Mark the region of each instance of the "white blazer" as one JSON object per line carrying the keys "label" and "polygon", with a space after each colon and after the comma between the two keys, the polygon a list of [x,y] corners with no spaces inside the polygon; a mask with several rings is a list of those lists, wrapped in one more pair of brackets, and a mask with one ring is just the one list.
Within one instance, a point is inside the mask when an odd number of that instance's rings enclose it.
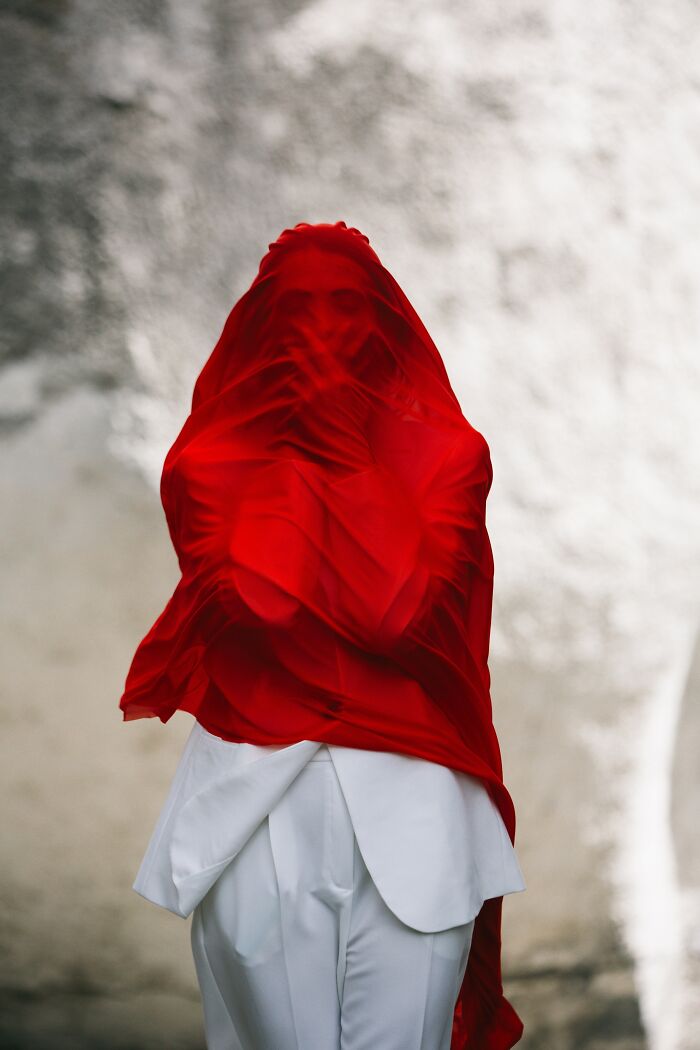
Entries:
{"label": "white blazer", "polygon": [[195,720],[132,888],[140,895],[186,919],[317,750],[327,746],[340,781],[363,859],[383,900],[400,920],[421,932],[437,931],[468,922],[477,915],[485,899],[527,889],[523,875],[499,810],[478,778],[417,757],[331,745],[305,739],[289,746],[265,746],[228,742],[208,732]]}

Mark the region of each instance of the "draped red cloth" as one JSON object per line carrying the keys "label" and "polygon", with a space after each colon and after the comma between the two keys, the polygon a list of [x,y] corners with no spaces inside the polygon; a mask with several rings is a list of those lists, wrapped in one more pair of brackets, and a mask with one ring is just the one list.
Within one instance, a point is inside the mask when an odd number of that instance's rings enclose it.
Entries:
{"label": "draped red cloth", "polygon": [[[481,778],[515,842],[515,808],[503,781],[500,747],[492,721],[488,659],[493,587],[493,557],[484,517],[493,474],[487,441],[463,416],[437,348],[400,287],[379,260],[365,235],[343,223],[295,225],[271,244],[249,289],[232,308],[216,345],[195,383],[190,413],[164,461],[160,495],[182,575],[171,598],[134,653],[120,704],[124,720],[158,716],[164,724],[179,709],[192,713],[207,730],[231,741],[280,746],[304,739],[414,755]],[[476,919],[469,959],[454,1015],[451,1050],[507,1050],[520,1040],[524,1025],[503,993],[501,973],[501,898],[487,899]]]}

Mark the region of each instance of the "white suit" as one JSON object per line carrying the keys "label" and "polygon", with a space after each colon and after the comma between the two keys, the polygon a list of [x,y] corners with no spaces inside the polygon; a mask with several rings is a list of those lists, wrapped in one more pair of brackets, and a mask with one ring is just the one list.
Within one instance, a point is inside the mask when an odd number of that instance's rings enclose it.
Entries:
{"label": "white suit", "polygon": [[[485,899],[526,889],[525,881],[500,813],[478,778],[412,756],[327,745],[350,812],[362,856],[381,895],[397,917],[417,930],[430,931],[465,923],[477,915]],[[307,739],[285,747],[233,744],[211,734],[195,721],[132,888],[144,897],[184,918],[188,916],[319,748],[327,746]]]}
{"label": "white suit", "polygon": [[[466,965],[473,923],[485,899],[526,889],[519,863],[498,809],[479,779],[413,756],[327,745],[307,740],[280,747],[227,742],[209,733],[195,720],[133,886],[140,895],[184,918],[193,913],[192,944],[202,994],[209,1050],[327,1050],[342,1045],[342,1050],[389,1050],[394,1038],[398,1050],[448,1050],[449,1020]],[[346,949],[350,933],[366,956],[386,963],[365,988],[346,978]],[[301,1009],[310,994],[300,975],[306,973],[318,988],[328,976],[332,945],[336,996],[314,997],[312,1011]],[[361,1004],[339,1021],[344,996]],[[375,1028],[387,1016],[392,1023],[383,1037]],[[323,929],[327,926],[328,953],[323,957]],[[396,976],[403,960],[408,970],[400,982]],[[421,1009],[418,1028],[410,1010]],[[392,993],[399,997],[391,1014]]]}

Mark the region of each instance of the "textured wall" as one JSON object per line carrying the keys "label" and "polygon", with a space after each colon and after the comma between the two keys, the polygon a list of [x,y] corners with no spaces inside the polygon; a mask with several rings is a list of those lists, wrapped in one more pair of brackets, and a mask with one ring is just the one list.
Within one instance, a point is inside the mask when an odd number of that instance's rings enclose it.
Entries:
{"label": "textured wall", "polygon": [[123,724],[116,706],[131,655],[174,587],[178,572],[156,492],[160,465],[188,407],[192,383],[269,242],[295,221],[344,221],[361,228],[414,303],[442,353],[465,414],[490,442],[495,475],[488,512],[497,573],[491,657],[493,697],[506,777],[518,811],[517,847],[529,889],[504,904],[504,972],[509,993],[526,1023],[525,1050],[694,1050],[700,1045],[700,870],[697,835],[700,657],[695,653],[700,606],[700,434],[698,430],[700,303],[700,82],[697,75],[700,15],[688,1],[633,7],[622,0],[523,2],[204,0],[110,4],[94,0],[7,0],[0,9],[2,88],[0,391],[3,685],[0,704],[4,863],[0,875],[0,1042],[24,1050],[201,1049],[204,1040],[187,924],[145,902],[129,889],[191,720]]}

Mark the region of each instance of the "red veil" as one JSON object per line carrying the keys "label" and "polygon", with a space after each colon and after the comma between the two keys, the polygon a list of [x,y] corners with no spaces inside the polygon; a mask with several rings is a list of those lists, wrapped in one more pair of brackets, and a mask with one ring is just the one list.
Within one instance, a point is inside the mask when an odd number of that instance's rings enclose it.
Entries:
{"label": "red veil", "polygon": [[[343,223],[298,224],[271,243],[251,286],[232,308],[217,344],[196,380],[190,413],[164,461],[160,495],[182,575],[167,605],[135,651],[120,704],[125,720],[158,716],[164,724],[179,709],[192,713],[206,729],[230,741],[283,745],[305,739],[419,756],[481,778],[515,841],[515,808],[503,782],[500,750],[492,719],[488,657],[493,585],[493,558],[484,517],[492,473],[488,444],[463,416],[438,350],[400,287],[379,261],[366,236]],[[520,1040],[524,1024],[503,994],[500,957],[502,897],[486,900],[476,920],[470,953],[454,1016],[452,1050],[507,1050]]]}

